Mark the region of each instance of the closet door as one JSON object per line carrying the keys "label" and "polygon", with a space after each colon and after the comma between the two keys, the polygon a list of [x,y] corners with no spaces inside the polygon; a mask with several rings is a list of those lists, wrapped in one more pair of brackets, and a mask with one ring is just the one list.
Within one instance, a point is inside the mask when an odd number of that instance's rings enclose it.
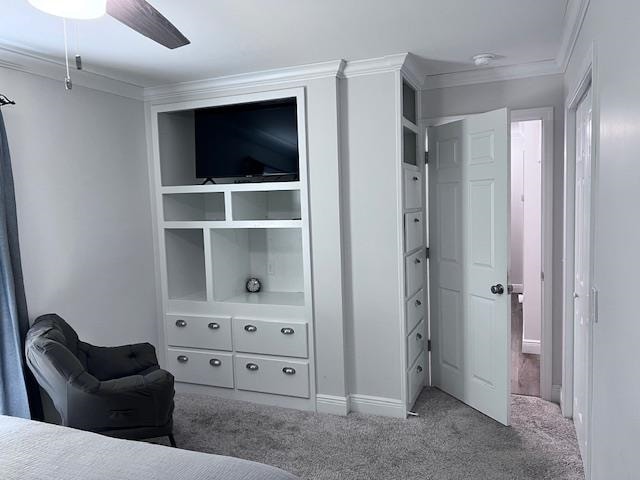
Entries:
{"label": "closet door", "polygon": [[510,306],[507,291],[508,244],[508,112],[503,109],[429,129],[430,227],[430,245],[432,261],[431,279],[432,364],[434,385],[505,425],[509,425],[510,407]]}

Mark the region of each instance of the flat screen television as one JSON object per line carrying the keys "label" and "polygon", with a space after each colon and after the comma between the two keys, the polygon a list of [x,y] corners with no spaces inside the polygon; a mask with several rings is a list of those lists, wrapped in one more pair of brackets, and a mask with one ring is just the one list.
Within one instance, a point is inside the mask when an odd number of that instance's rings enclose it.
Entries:
{"label": "flat screen television", "polygon": [[239,181],[258,181],[299,180],[298,124],[296,98],[281,99],[201,109],[195,110],[195,142],[196,176],[202,179],[235,179]]}

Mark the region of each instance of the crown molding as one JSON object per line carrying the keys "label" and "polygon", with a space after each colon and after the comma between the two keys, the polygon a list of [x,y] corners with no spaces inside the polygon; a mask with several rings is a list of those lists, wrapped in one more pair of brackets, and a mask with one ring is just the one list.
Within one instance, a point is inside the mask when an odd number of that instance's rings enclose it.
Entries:
{"label": "crown molding", "polygon": [[436,89],[466,85],[518,79],[538,76],[559,74],[564,73],[555,60],[546,60],[548,61],[535,62],[524,64],[488,68],[427,76],[425,83],[424,90]]}
{"label": "crown molding", "polygon": [[412,84],[415,89],[422,90],[424,87],[426,76],[424,70],[419,62],[418,58],[413,54],[409,53],[406,58],[404,63],[402,67],[402,71],[407,80]]}
{"label": "crown molding", "polygon": [[182,97],[203,94],[213,94],[235,89],[258,87],[281,84],[286,82],[303,81],[331,77],[342,78],[346,62],[342,60],[335,60],[326,62],[254,72],[172,84],[153,87],[144,88],[144,97],[145,101],[155,102],[178,99]]}
{"label": "crown molding", "polygon": [[343,78],[350,78],[364,75],[368,75],[398,71],[402,69],[409,55],[408,53],[401,53],[382,57],[360,60],[355,60],[346,62],[343,74]]}
{"label": "crown molding", "polygon": [[[35,75],[58,81],[63,89],[66,68],[63,63],[55,59],[34,53],[14,46],[0,45],[0,67]],[[86,70],[79,71],[74,69],[72,73],[72,79],[74,86],[80,86],[136,100],[143,100],[143,88],[139,86]]]}
{"label": "crown molding", "polygon": [[591,0],[569,0],[565,16],[565,20],[560,48],[556,60],[563,73],[565,72],[574,49]]}

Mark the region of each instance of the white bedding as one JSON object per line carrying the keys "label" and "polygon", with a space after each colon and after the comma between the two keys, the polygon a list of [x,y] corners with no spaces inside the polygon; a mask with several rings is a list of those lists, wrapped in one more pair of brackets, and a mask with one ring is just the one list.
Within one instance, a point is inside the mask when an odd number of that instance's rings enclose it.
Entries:
{"label": "white bedding", "polygon": [[234,458],[195,452],[140,442],[116,439],[64,427],[0,415],[0,480],[7,480],[220,480],[297,480],[295,476],[273,467]]}

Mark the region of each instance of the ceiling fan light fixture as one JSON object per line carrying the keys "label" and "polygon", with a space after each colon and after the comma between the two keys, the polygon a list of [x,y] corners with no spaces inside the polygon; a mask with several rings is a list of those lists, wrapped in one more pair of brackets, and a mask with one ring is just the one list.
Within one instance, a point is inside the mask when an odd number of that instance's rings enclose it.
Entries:
{"label": "ceiling fan light fixture", "polygon": [[44,12],[52,15],[70,19],[86,20],[99,18],[106,13],[106,6],[107,0],[28,0],[32,6]]}

